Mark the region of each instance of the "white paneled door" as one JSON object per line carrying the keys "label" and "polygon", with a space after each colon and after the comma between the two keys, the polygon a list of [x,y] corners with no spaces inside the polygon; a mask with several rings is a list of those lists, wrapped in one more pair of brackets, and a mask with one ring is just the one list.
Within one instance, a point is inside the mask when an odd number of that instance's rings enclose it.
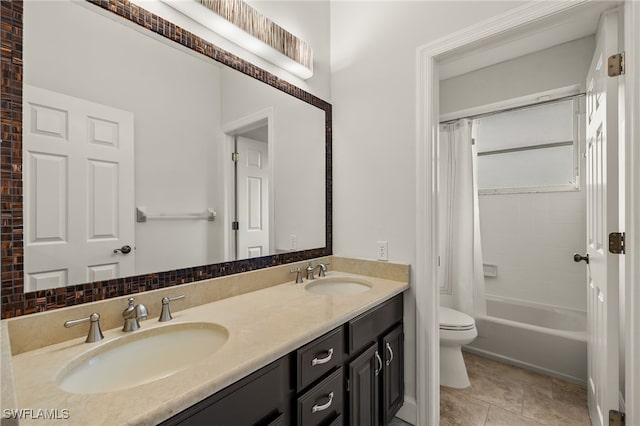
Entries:
{"label": "white paneled door", "polygon": [[610,409],[618,410],[619,379],[618,362],[618,255],[610,254],[608,248],[608,234],[619,230],[618,225],[618,79],[607,76],[607,58],[618,52],[618,12],[606,12],[601,16],[593,59],[587,75],[586,118],[587,129],[586,166],[587,231],[588,277],[588,402],[592,424],[599,426],[608,424],[608,413]]}
{"label": "white paneled door", "polygon": [[243,137],[237,137],[237,151],[240,159],[236,162],[237,172],[237,194],[238,240],[238,259],[250,258],[268,255],[269,251],[269,187],[268,182],[269,172],[268,149],[267,143]]}
{"label": "white paneled door", "polygon": [[[133,163],[134,121],[132,113],[116,109],[40,88],[24,85],[23,147],[25,230],[25,292],[80,283],[104,280],[134,274],[134,186]],[[113,252],[128,245],[132,250],[126,254],[127,249]]]}

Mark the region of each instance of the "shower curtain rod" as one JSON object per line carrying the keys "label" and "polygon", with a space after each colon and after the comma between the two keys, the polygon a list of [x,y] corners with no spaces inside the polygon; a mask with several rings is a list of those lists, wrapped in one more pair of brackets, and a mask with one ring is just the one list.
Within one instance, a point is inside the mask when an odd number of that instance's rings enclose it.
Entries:
{"label": "shower curtain rod", "polygon": [[581,97],[586,96],[586,92],[581,92],[576,94],[553,99],[541,101],[524,105],[496,110],[484,113],[461,117],[454,119],[439,122],[439,124],[451,124],[463,119],[476,119],[490,116],[495,115],[501,113],[514,111],[539,106],[541,105],[559,102]]}

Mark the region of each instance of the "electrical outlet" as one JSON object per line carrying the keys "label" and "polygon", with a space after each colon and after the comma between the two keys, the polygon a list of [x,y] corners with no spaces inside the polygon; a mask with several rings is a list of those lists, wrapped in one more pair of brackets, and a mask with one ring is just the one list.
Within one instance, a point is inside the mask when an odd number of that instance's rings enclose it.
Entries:
{"label": "electrical outlet", "polygon": [[297,236],[293,234],[291,234],[289,238],[290,242],[289,250],[297,250]]}
{"label": "electrical outlet", "polygon": [[383,261],[387,261],[388,259],[388,242],[386,241],[377,241],[377,260]]}

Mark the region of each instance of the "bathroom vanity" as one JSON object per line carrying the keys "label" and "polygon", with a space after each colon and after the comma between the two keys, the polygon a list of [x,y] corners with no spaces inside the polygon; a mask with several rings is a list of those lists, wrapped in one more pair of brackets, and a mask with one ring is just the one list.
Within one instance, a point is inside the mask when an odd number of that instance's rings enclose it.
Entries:
{"label": "bathroom vanity", "polygon": [[[356,261],[331,257],[332,270],[324,277],[298,284],[291,281],[290,264],[138,295],[136,301],[149,307],[149,320],[141,322],[139,331],[122,332],[122,309],[128,305],[125,297],[2,321],[3,353],[13,354],[3,358],[3,408],[69,410],[64,425],[109,424],[281,424],[286,425],[345,424],[386,424],[403,403],[403,293],[408,287],[408,266]],[[132,362],[118,364],[113,368],[98,368],[77,385],[68,384],[69,376],[89,364],[100,364],[99,356],[121,347]],[[171,357],[163,352],[148,350],[146,343],[157,337],[185,350],[176,356],[167,373],[147,378],[144,372],[153,365]],[[95,343],[85,343],[88,325],[65,329],[62,322],[85,316],[88,309],[101,314],[105,339]],[[157,322],[162,298],[175,296],[179,292],[186,294],[185,300],[173,302],[173,319],[168,322]],[[286,281],[242,294],[223,294],[241,287],[249,288],[264,280],[274,280],[273,276],[286,277]],[[210,341],[211,353],[196,355],[202,349],[198,339],[188,339],[191,332]],[[20,424],[38,424],[39,419],[21,419]],[[389,274],[378,269],[395,267],[397,272]],[[206,291],[218,296],[214,301],[207,301]],[[187,301],[204,303],[183,309]],[[79,332],[84,335],[65,340],[65,336]],[[54,334],[62,337],[56,341],[50,341]],[[141,372],[140,377],[134,380],[130,376]],[[340,268],[354,261],[356,266]]]}
{"label": "bathroom vanity", "polygon": [[370,425],[387,424],[402,405],[404,393],[404,365],[402,315],[403,311],[403,300],[400,294],[351,320],[221,391],[198,403],[161,424],[165,425],[216,425],[247,424],[284,425],[288,424],[307,425],[331,424]]}

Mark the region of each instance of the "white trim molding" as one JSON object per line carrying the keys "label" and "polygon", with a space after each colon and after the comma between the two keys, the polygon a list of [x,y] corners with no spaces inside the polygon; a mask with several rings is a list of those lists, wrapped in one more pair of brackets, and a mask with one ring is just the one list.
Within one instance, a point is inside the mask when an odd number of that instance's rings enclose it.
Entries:
{"label": "white trim molding", "polygon": [[588,3],[586,0],[578,0],[570,2],[528,2],[507,12],[461,30],[418,48],[416,54],[416,259],[416,356],[417,372],[416,385],[417,425],[439,425],[439,324],[438,311],[440,294],[437,279],[438,236],[437,201],[437,145],[439,116],[438,75],[438,59],[463,47],[482,44],[500,37],[509,37],[511,32],[533,23],[541,23],[546,19]]}
{"label": "white trim molding", "polygon": [[626,157],[625,170],[625,244],[626,248],[625,261],[625,322],[626,326],[625,341],[625,392],[624,399],[626,411],[626,425],[640,425],[640,220],[640,169],[638,165],[640,161],[640,3],[636,1],[625,1],[624,14],[624,35],[626,68],[625,79],[625,152]]}
{"label": "white trim molding", "polygon": [[416,109],[417,113],[416,168],[416,296],[416,368],[417,372],[416,387],[417,425],[439,425],[439,322],[438,317],[439,295],[439,286],[437,280],[437,264],[435,260],[438,252],[436,191],[437,187],[437,160],[438,108],[437,81],[434,57],[418,50],[417,65],[417,91],[418,95]]}
{"label": "white trim molding", "polygon": [[[219,169],[223,171],[223,199],[226,200],[223,212],[222,227],[223,231],[223,255],[225,261],[235,260],[235,243],[232,237],[232,219],[234,212],[231,206],[235,206],[235,186],[233,178],[234,168],[231,160],[234,142],[234,135],[260,127],[266,122],[267,126],[267,146],[269,162],[269,180],[268,184],[269,200],[269,230],[275,230],[275,217],[274,213],[275,199],[275,190],[274,186],[275,178],[274,172],[276,160],[274,144],[274,108],[270,106],[222,125],[220,129],[220,139],[222,146]],[[275,232],[270,232],[269,241],[270,249],[275,246]]]}

